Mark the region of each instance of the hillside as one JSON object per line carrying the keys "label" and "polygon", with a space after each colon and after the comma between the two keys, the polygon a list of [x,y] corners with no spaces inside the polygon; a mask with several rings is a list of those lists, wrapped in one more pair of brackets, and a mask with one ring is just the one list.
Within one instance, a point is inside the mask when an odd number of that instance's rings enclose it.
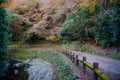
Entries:
{"label": "hillside", "polygon": [[95,45],[99,45],[103,48],[115,48],[117,52],[118,51],[119,45],[119,34],[120,30],[119,23],[119,5],[118,1],[108,0],[109,1],[103,0],[97,1],[91,0],[93,1],[87,0],[82,1],[76,0],[45,0],[47,1],[41,0],[30,0],[32,1],[24,0],[11,0],[7,2],[2,5],[6,8],[7,14],[5,21],[6,20],[10,28],[9,33],[10,31],[10,36],[13,42],[22,42],[35,43],[39,42],[46,41],[46,40],[55,42],[58,41],[62,40],[67,41],[79,41],[82,43],[91,41]]}
{"label": "hillside", "polygon": [[[93,80],[98,79],[98,76],[102,80],[120,80],[120,69],[119,71],[120,56],[119,51],[120,53],[120,0],[0,0],[0,70],[0,80],[11,80],[11,79],[15,80],[19,79],[28,80],[89,80],[87,79]],[[92,70],[90,72],[88,68]]]}
{"label": "hillside", "polygon": [[47,1],[41,0],[29,0],[31,1],[27,0],[10,0],[10,1],[4,4],[3,3],[4,7],[5,7],[14,13],[19,15],[20,16],[16,18],[18,19],[12,20],[11,24],[10,22],[10,27],[14,28],[13,29],[12,33],[17,35],[19,35],[13,37],[15,41],[19,40],[19,37],[17,36],[20,36],[24,34],[25,38],[26,38],[32,34],[33,33],[37,34],[41,37],[47,39],[51,38],[51,36],[56,39],[57,39],[56,34],[57,32],[63,24],[67,17],[71,14],[73,13],[68,11],[73,8],[76,4],[76,2],[71,0],[45,0]]}

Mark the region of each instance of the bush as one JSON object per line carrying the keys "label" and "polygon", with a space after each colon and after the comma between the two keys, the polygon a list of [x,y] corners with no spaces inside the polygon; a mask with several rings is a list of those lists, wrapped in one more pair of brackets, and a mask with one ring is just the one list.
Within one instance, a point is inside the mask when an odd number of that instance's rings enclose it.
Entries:
{"label": "bush", "polygon": [[80,47],[80,51],[84,52],[88,51],[89,48],[87,47],[89,46],[83,45]]}
{"label": "bush", "polygon": [[46,37],[46,40],[50,41],[55,42],[59,40],[56,36],[48,36],[50,37]]}
{"label": "bush", "polygon": [[102,40],[100,43],[101,47],[103,48],[107,48],[107,45],[108,41],[106,40]]}
{"label": "bush", "polygon": [[40,42],[45,40],[45,38],[36,33],[32,33],[28,38],[26,41],[29,43],[34,43],[32,44],[36,43],[40,43]]}
{"label": "bush", "polygon": [[74,18],[67,19],[63,25],[63,26],[59,31],[59,32],[64,39],[65,40],[69,41],[74,40],[81,40],[82,35],[81,37],[80,34],[80,32],[83,30],[81,26],[80,27],[80,23],[79,18],[78,18],[75,16],[72,17]]}
{"label": "bush", "polygon": [[5,17],[6,23],[7,21],[9,25],[12,21],[13,21],[19,18],[20,15],[15,13],[13,13],[8,9],[6,9],[6,19]]}
{"label": "bush", "polygon": [[24,23],[22,24],[23,28],[23,31],[26,31],[31,27],[33,26],[30,24]]}
{"label": "bush", "polygon": [[90,8],[90,6],[86,7],[88,6],[75,6],[75,8],[74,8],[76,13],[73,14],[68,17],[64,23],[63,26],[59,31],[59,32],[61,35],[62,37],[63,35],[64,40],[71,41],[69,40],[73,41],[71,40],[77,41],[75,40],[81,41],[86,37],[88,37],[90,32],[90,30],[89,29],[94,25],[93,20],[94,22],[93,15],[93,10],[91,13]]}

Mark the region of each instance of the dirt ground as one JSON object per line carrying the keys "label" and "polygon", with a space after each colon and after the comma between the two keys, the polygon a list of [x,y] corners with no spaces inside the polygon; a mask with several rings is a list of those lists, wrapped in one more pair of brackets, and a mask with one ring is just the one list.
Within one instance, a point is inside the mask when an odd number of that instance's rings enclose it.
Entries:
{"label": "dirt ground", "polygon": [[86,39],[83,43],[88,46],[92,48],[92,49],[97,51],[98,52],[104,52],[109,54],[114,53],[120,54],[120,50],[117,52],[115,52],[115,47],[113,46],[111,46],[107,49],[102,48],[100,45],[101,44],[96,45],[94,40],[90,39],[92,40]]}

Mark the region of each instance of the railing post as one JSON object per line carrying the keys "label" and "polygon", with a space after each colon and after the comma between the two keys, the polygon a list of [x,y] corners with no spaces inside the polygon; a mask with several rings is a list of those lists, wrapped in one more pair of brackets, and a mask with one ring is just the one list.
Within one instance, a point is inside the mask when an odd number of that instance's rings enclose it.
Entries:
{"label": "railing post", "polygon": [[65,53],[65,49],[63,52],[64,55],[67,55]]}
{"label": "railing post", "polygon": [[78,66],[79,62],[77,59],[78,59],[78,55],[76,55],[76,66]]}
{"label": "railing post", "polygon": [[83,57],[83,73],[85,74],[86,72],[86,65],[84,63],[86,61],[86,57]]}
{"label": "railing post", "polygon": [[64,54],[64,50],[60,51],[63,53],[61,54]]}
{"label": "railing post", "polygon": [[65,51],[63,49],[62,54],[66,55],[65,54]]}
{"label": "railing post", "polygon": [[93,70],[94,80],[98,80],[98,76],[95,72],[95,70],[99,68],[99,66],[97,62],[94,62],[93,65]]}
{"label": "railing post", "polygon": [[69,51],[67,51],[67,56],[69,59]]}
{"label": "railing post", "polygon": [[68,55],[67,53],[68,53],[66,49],[66,58]]}
{"label": "railing post", "polygon": [[70,60],[70,51],[68,51],[68,57]]}
{"label": "railing post", "polygon": [[76,62],[75,61],[75,56],[74,58],[75,54],[76,53],[73,53],[72,58],[72,63]]}
{"label": "railing post", "polygon": [[70,54],[70,59],[72,62],[72,51]]}
{"label": "railing post", "polygon": [[67,51],[65,51],[65,55],[67,56]]}

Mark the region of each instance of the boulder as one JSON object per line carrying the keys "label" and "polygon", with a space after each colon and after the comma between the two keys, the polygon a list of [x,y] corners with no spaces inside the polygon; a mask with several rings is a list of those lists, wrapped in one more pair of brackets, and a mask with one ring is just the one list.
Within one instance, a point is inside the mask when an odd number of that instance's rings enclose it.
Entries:
{"label": "boulder", "polygon": [[30,65],[28,69],[27,70],[27,71],[29,75],[28,80],[53,80],[53,71],[54,73],[52,65],[49,63],[45,61],[38,59],[32,59],[31,61],[27,61],[24,63],[28,62],[29,63],[26,63]]}

